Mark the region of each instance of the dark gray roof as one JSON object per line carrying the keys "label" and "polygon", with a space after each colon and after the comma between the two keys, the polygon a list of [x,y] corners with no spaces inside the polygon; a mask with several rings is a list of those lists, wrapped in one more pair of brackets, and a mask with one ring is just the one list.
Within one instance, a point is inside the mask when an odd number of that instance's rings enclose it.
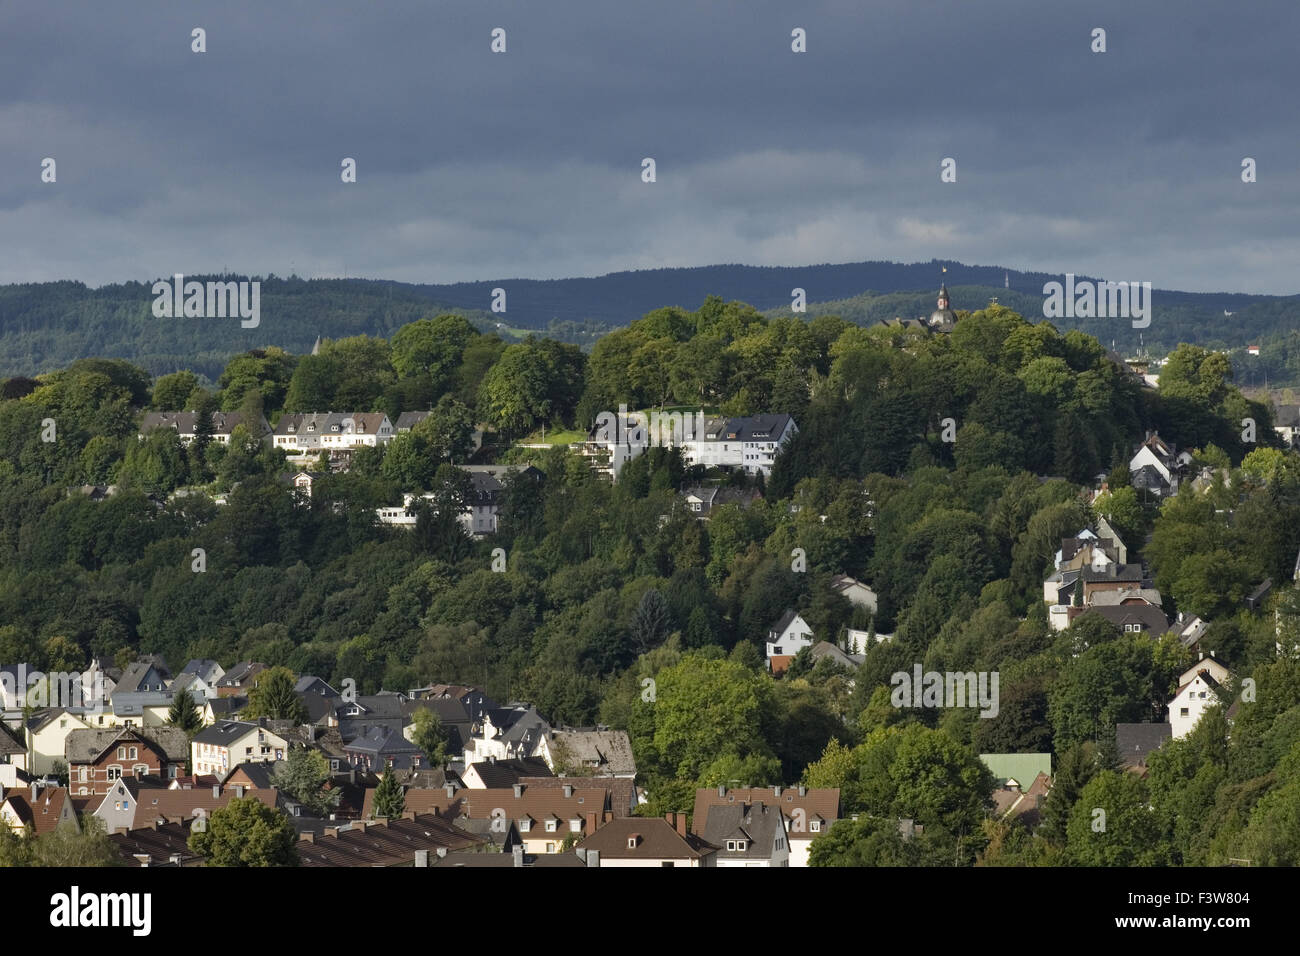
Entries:
{"label": "dark gray roof", "polygon": [[148,692],[164,689],[171,675],[164,665],[160,667],[155,660],[138,660],[131,663],[124,672],[113,691],[114,698],[120,694],[125,695]]}
{"label": "dark gray roof", "polygon": [[1123,630],[1127,625],[1140,625],[1143,631],[1158,636],[1169,630],[1168,620],[1162,609],[1149,604],[1135,604],[1131,605],[1091,605],[1080,617],[1090,613],[1099,615]]}
{"label": "dark gray roof", "polygon": [[258,730],[260,725],[255,722],[239,721],[220,721],[198,732],[193,738],[194,743],[228,746],[230,742],[237,740],[252,730]]}
{"label": "dark gray roof", "polygon": [[183,673],[193,674],[211,685],[225,673],[217,661],[209,659],[192,659],[183,667]]}
{"label": "dark gray roof", "polygon": [[262,670],[266,669],[267,665],[260,662],[244,661],[236,664],[219,679],[218,686],[225,687],[243,687],[251,677]]}
{"label": "dark gray roof", "polygon": [[350,741],[345,745],[346,751],[388,756],[398,754],[422,754],[420,748],[412,742],[406,739],[399,728],[372,727],[365,734]]}
{"label": "dark gray roof", "polygon": [[[777,835],[784,832],[781,811],[762,803],[709,806],[702,829],[698,820],[694,822],[694,831],[709,843],[719,848],[717,857],[729,859],[766,860],[771,858]],[[747,848],[743,851],[727,849],[727,840],[744,840]]]}
{"label": "dark gray roof", "polygon": [[212,710],[215,718],[219,719],[237,714],[248,705],[248,697],[240,695],[211,698],[208,703]]}
{"label": "dark gray roof", "polygon": [[1147,754],[1160,748],[1164,741],[1172,737],[1172,727],[1167,721],[1163,723],[1116,723],[1116,743],[1118,755],[1122,764],[1129,767],[1138,767],[1145,766]]}
{"label": "dark gray roof", "polygon": [[273,761],[271,762],[246,762],[237,764],[226,776],[222,783],[231,778],[236,771],[242,771],[249,781],[250,785],[258,789],[275,789],[274,770],[282,761]]}
{"label": "dark gray roof", "polygon": [[788,609],[776,623],[770,628],[770,634],[778,636],[784,632],[787,627],[791,624],[798,615],[796,611]]}
{"label": "dark gray roof", "polygon": [[478,762],[471,765],[487,788],[508,788],[520,781],[520,777],[546,777],[553,776],[549,767],[543,759],[536,757]]}

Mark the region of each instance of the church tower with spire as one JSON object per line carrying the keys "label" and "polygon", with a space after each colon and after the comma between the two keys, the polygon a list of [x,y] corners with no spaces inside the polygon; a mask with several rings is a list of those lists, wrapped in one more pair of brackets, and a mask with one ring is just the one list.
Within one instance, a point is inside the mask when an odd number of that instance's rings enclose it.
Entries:
{"label": "church tower with spire", "polygon": [[930,328],[936,331],[950,331],[956,323],[956,317],[950,306],[949,294],[945,283],[941,283],[941,288],[937,299],[936,308],[929,318],[928,323]]}

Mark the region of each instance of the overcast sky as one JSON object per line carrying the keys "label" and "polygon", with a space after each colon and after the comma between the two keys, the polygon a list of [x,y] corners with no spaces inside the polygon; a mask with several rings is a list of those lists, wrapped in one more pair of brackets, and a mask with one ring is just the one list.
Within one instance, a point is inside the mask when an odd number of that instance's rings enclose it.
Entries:
{"label": "overcast sky", "polygon": [[[757,265],[947,258],[978,264],[1146,281],[1158,288],[1290,294],[1300,291],[1297,57],[1300,3],[1278,2],[1045,2],[1041,0],[736,0],[529,0],[201,0],[119,3],[12,0],[0,6],[0,283],[75,278],[93,285],[188,272],[366,276],[421,282],[596,275],[618,270],[735,262]],[[1258,160],[1258,183],[1241,183],[1242,157]],[[342,158],[356,158],[358,182],[340,182]],[[940,182],[940,161],[957,160],[957,183]],[[641,182],[642,157],[657,160],[657,183]],[[807,53],[791,52],[791,29],[807,30]],[[506,53],[490,52],[492,28],[506,29]],[[43,158],[57,160],[57,183],[41,183]],[[192,28],[206,29],[207,53],[191,52]],[[1091,53],[1093,28],[1105,27],[1107,53]]]}

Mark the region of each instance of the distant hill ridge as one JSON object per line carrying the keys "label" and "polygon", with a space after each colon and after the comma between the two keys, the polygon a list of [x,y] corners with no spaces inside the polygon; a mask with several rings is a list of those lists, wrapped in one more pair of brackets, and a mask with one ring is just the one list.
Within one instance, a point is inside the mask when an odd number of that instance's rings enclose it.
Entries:
{"label": "distant hill ridge", "polygon": [[[254,347],[278,345],[294,352],[307,352],[318,337],[333,338],[361,334],[388,336],[408,321],[445,311],[461,312],[481,329],[516,335],[537,331],[588,346],[603,331],[626,324],[656,308],[673,305],[695,310],[709,294],[742,301],[770,314],[789,314],[792,289],[805,289],[809,317],[830,311],[860,323],[930,314],[940,282],[947,281],[954,309],[979,310],[993,298],[1033,320],[1042,316],[1043,284],[1063,276],[935,259],[924,263],[867,262],[787,267],[724,265],[619,272],[597,277],[544,280],[505,279],[437,285],[363,279],[262,278],[260,327],[246,330],[222,320],[158,319],[152,315],[151,282],[127,282],[93,289],[74,281],[0,286],[0,375],[33,374],[64,366],[78,358],[97,355],[130,359],[156,375],[183,367],[217,375],[229,356]],[[1300,327],[1300,297],[1220,293],[1195,293],[1155,289],[1153,322],[1140,341],[1150,347],[1171,348],[1182,340],[1216,346],[1240,346]],[[1059,328],[1079,327],[1124,350],[1138,346],[1138,333],[1124,320],[1056,320]],[[490,313],[493,289],[506,289],[506,313]],[[186,279],[241,279],[245,276],[191,276]],[[1105,277],[1138,280],[1140,276]]]}

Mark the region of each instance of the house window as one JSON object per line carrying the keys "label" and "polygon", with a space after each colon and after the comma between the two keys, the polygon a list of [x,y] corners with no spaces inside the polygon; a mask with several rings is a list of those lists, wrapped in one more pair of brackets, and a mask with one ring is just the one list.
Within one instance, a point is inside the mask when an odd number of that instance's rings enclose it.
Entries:
{"label": "house window", "polygon": [[106,772],[108,781],[113,781],[121,778],[122,772],[121,766],[117,765],[113,765],[108,767]]}
{"label": "house window", "polygon": [[810,822],[810,832],[821,832],[821,825],[820,821],[815,820]]}
{"label": "house window", "polygon": [[627,843],[628,849],[635,849],[637,844],[637,840],[634,836],[628,838]]}
{"label": "house window", "polygon": [[1189,717],[1189,710],[1186,706],[1180,709],[1180,717]]}
{"label": "house window", "polygon": [[746,852],[747,842],[743,840],[737,840],[736,843],[736,852]]}
{"label": "house window", "polygon": [[545,826],[546,832],[557,832],[557,821],[552,819],[546,821]]}
{"label": "house window", "polygon": [[131,747],[129,755],[130,759],[138,759],[138,747]]}
{"label": "house window", "polygon": [[582,821],[576,818],[570,820],[570,831],[576,833],[581,831]]}
{"label": "house window", "polygon": [[556,847],[555,843],[549,842],[546,845],[546,853],[556,853],[555,847]]}
{"label": "house window", "polygon": [[89,779],[89,768],[83,765],[80,769],[79,780],[82,782],[87,782]]}
{"label": "house window", "polygon": [[773,655],[780,655],[784,652],[781,646],[775,646],[773,649]]}
{"label": "house window", "polygon": [[144,764],[136,764],[133,769],[136,777],[138,778],[149,773],[149,767]]}
{"label": "house window", "polygon": [[127,756],[125,747],[119,747],[117,754],[118,759],[126,759]]}

